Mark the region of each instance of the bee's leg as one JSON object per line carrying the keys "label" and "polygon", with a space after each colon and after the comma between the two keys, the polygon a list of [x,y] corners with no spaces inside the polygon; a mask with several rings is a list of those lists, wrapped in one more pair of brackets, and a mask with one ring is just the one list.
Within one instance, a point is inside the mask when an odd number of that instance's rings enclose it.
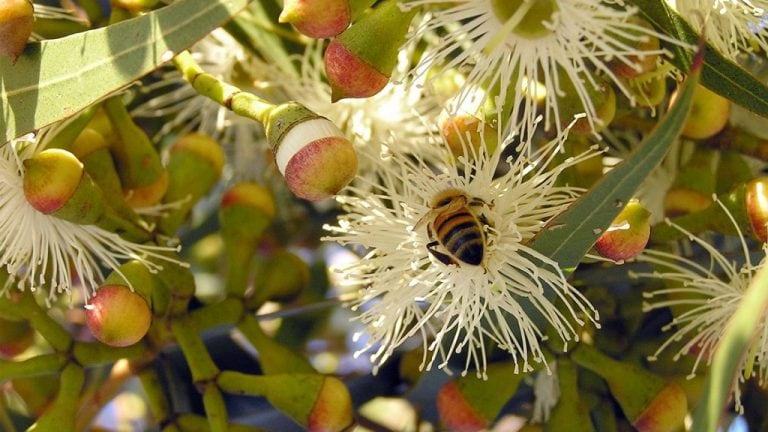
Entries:
{"label": "bee's leg", "polygon": [[432,241],[426,245],[428,252],[438,260],[446,265],[452,265],[450,264],[459,265],[454,258],[447,254],[438,251],[434,248],[439,245],[439,241]]}

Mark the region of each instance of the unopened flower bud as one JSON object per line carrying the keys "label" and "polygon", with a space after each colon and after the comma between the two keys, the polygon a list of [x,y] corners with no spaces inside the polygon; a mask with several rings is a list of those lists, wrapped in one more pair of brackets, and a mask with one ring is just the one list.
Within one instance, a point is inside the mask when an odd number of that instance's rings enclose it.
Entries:
{"label": "unopened flower bud", "polygon": [[267,301],[289,301],[297,297],[308,285],[310,276],[307,264],[299,256],[287,251],[280,251],[268,258],[257,270],[254,282],[254,292],[248,304],[259,305]]}
{"label": "unopened flower bud", "polygon": [[102,285],[86,306],[86,323],[94,337],[106,345],[117,347],[129,346],[135,344],[145,336],[150,326],[152,317],[149,305],[145,299],[125,285]]}
{"label": "unopened flower bud", "polygon": [[625,87],[638,105],[642,107],[655,107],[661,103],[665,98],[667,89],[666,82],[666,75],[651,71],[626,80],[624,81]]}
{"label": "unopened flower bud", "polygon": [[32,2],[29,0],[3,0],[0,10],[0,55],[9,56],[14,63],[23,51],[32,32],[34,21],[34,11]]}
{"label": "unopened flower bud", "polygon": [[[660,48],[660,42],[657,36],[646,33],[631,30],[628,30],[630,37],[624,37],[620,35],[616,37],[616,42],[627,45],[634,51],[643,54],[635,54],[630,56],[626,60],[615,59],[609,63],[609,67],[618,77],[625,78],[632,78],[645,73],[655,70],[657,66],[658,52]],[[647,20],[634,16],[628,21],[641,26],[652,32],[654,30],[651,24]]]}
{"label": "unopened flower bud", "polygon": [[34,343],[34,330],[28,321],[24,320],[11,320],[0,317],[0,358],[12,358],[22,353]]}
{"label": "unopened flower bud", "polygon": [[222,197],[219,214],[219,219],[224,237],[233,239],[237,241],[258,241],[264,230],[272,221],[276,213],[275,204],[271,194],[266,188],[254,183],[239,183],[228,190]]}
{"label": "unopened flower bud", "polygon": [[453,116],[445,116],[440,122],[440,133],[450,149],[453,156],[457,158],[463,156],[471,159],[476,155],[480,155],[480,148],[484,147],[485,154],[492,154],[498,144],[497,131],[492,125],[474,116],[466,114],[460,114]]}
{"label": "unopened flower bud", "polygon": [[[731,109],[731,102],[727,99],[699,84],[694,93],[689,113],[682,132],[683,136],[693,139],[705,139],[713,136],[722,130],[728,122]],[[675,103],[676,93],[671,97],[671,103]]]}
{"label": "unopened flower bud", "polygon": [[629,422],[640,432],[673,432],[682,427],[684,418],[687,414],[687,400],[684,392],[678,385],[634,364],[615,360],[597,350],[593,347],[582,343],[571,354],[571,359],[579,365],[590,370],[604,379],[608,384],[611,393],[619,404]]}
{"label": "unopened flower bud", "polygon": [[197,133],[190,133],[182,137],[171,147],[167,170],[169,174],[169,183],[163,201],[167,203],[177,202],[179,205],[158,221],[158,225],[161,231],[169,235],[175,232],[198,201],[209,192],[219,179],[224,165],[224,153],[219,144],[211,138],[205,135]]}
{"label": "unopened flower bud", "polygon": [[526,374],[520,372],[513,363],[493,363],[487,368],[485,377],[469,376],[460,377],[445,384],[439,391],[437,397],[437,407],[441,420],[447,429],[453,431],[478,431],[487,428],[498,415],[501,409],[517,390],[519,383],[525,378]]}
{"label": "unopened flower bud", "polygon": [[373,96],[385,87],[396,64],[399,50],[405,41],[405,36],[411,21],[417,10],[413,8],[406,12],[401,11],[398,0],[386,0],[346,30],[330,43],[326,49],[324,57],[325,70],[332,89],[332,98],[334,102],[343,98],[363,98]]}
{"label": "unopened flower bud", "polygon": [[112,7],[118,7],[126,9],[133,11],[140,11],[150,9],[160,2],[158,0],[111,0]]}
{"label": "unopened flower bud", "polygon": [[341,33],[349,26],[351,19],[351,13],[349,0],[286,0],[283,5],[283,9],[278,20],[282,23],[290,23],[301,33],[307,36],[318,39],[330,38]]}
{"label": "unopened flower bud", "polygon": [[[601,82],[597,88],[586,82],[585,87],[588,97],[594,107],[594,118],[581,117],[571,126],[571,131],[581,134],[596,133],[605,129],[614,119],[616,112],[616,96],[611,84]],[[568,125],[579,115],[586,112],[582,96],[578,92],[570,77],[561,71],[559,81],[563,96],[558,98],[558,108],[560,115],[560,120],[563,125]]]}
{"label": "unopened flower bud", "polygon": [[600,256],[619,262],[633,258],[644,249],[650,236],[650,213],[637,199],[631,199],[624,208],[614,220],[608,229],[600,236],[595,244],[595,249]]}
{"label": "unopened flower bud", "polygon": [[84,170],[83,164],[71,153],[65,150],[57,149],[47,149],[24,161],[25,172],[23,182],[24,193],[27,200],[34,208],[42,213],[58,217],[79,224],[92,224],[99,220],[104,213],[105,206],[101,192]]}
{"label": "unopened flower bud", "polygon": [[542,38],[553,33],[551,27],[546,24],[552,22],[552,15],[559,10],[558,3],[556,0],[538,0],[534,1],[524,0],[491,0],[491,7],[498,20],[503,23],[508,21],[519,12],[520,7],[526,7],[527,9],[522,17],[516,21],[518,23],[510,30],[518,36],[528,39],[533,40]]}
{"label": "unopened flower bud", "polygon": [[678,171],[672,185],[667,191],[664,202],[664,207],[666,215],[674,217],[704,210],[712,204],[712,196],[715,191],[716,180],[713,164],[715,152],[707,148],[696,147],[690,158]]}
{"label": "unopened flower bud", "polygon": [[320,390],[311,411],[308,416],[307,427],[308,431],[341,431],[346,429],[353,423],[352,408],[352,402],[347,388],[339,379],[332,377],[325,377]]}
{"label": "unopened flower bud", "polygon": [[327,119],[319,116],[298,103],[287,103],[274,108],[270,113],[266,123],[266,136],[275,156],[276,163],[290,190],[299,197],[312,201],[326,199],[337,193],[353,179],[357,171],[357,156],[351,143],[335,125]]}
{"label": "unopened flower bud", "polygon": [[746,183],[745,196],[747,213],[753,232],[758,239],[763,242],[768,242],[768,177],[761,177],[752,180]]}

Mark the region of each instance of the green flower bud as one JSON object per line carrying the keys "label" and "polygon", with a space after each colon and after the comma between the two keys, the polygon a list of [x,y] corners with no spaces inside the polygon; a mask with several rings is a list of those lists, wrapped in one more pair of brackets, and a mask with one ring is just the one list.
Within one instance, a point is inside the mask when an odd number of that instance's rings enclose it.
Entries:
{"label": "green flower bud", "polygon": [[478,377],[473,375],[461,377],[446,383],[439,391],[437,397],[437,405],[441,420],[448,430],[457,431],[477,431],[487,428],[491,424],[507,401],[516,393],[519,383],[525,378],[526,374],[520,372],[514,363],[496,363],[488,366],[485,377]]}
{"label": "green flower bud", "polygon": [[[727,99],[712,91],[698,84],[694,93],[690,110],[682,132],[683,136],[693,139],[705,139],[714,136],[724,128],[728,122],[731,109],[731,102]],[[676,96],[676,92],[672,97],[670,103],[674,103]]]}
{"label": "green flower bud", "polygon": [[386,0],[333,40],[326,49],[324,57],[325,68],[332,90],[332,102],[344,98],[363,98],[373,96],[386,86],[390,76],[396,65],[398,52],[405,41],[405,35],[416,12],[415,8],[405,12],[401,10],[398,0]]}
{"label": "green flower bud", "polygon": [[226,238],[241,242],[255,242],[259,240],[263,232],[272,221],[276,212],[274,200],[269,190],[255,183],[239,183],[231,188],[222,196],[219,214],[219,218],[222,229],[222,235]]}
{"label": "green flower bud", "polygon": [[474,116],[467,114],[460,114],[453,116],[447,116],[440,120],[440,133],[450,149],[453,156],[457,158],[463,156],[472,159],[474,155],[478,155],[481,147],[484,147],[485,154],[492,154],[498,144],[497,129],[490,124]]}
{"label": "green flower bud", "polygon": [[95,338],[107,345],[115,347],[123,347],[133,345],[143,338],[149,329],[152,317],[149,305],[143,297],[124,285],[102,285],[86,306],[86,324]]}
{"label": "green flower bud", "polygon": [[313,201],[329,198],[351,182],[357,171],[357,156],[351,143],[337,127],[327,119],[321,117],[297,103],[287,103],[277,107],[270,112],[266,124],[266,135],[275,156],[275,161],[289,188],[298,197]]}
{"label": "green flower bud", "polygon": [[517,24],[513,27],[512,32],[521,37],[533,40],[541,38],[552,34],[552,30],[545,25],[546,22],[552,22],[552,15],[559,10],[556,0],[491,0],[491,4],[493,12],[501,23],[505,23],[519,12],[522,7],[528,9],[523,15],[519,17]]}
{"label": "green flower bud", "polygon": [[117,7],[133,11],[141,11],[153,8],[154,6],[158,4],[160,0],[111,0],[112,7]]}
{"label": "green flower bud", "polygon": [[218,143],[209,137],[198,133],[191,133],[182,137],[171,147],[167,170],[169,177],[169,181],[167,191],[163,199],[165,203],[179,202],[178,207],[171,210],[157,222],[161,231],[170,235],[174,234],[197,202],[210,191],[219,180],[225,159],[224,153]]}
{"label": "green flower bud", "polygon": [[286,0],[283,5],[283,9],[278,20],[282,23],[290,23],[301,33],[307,36],[318,39],[329,38],[337,35],[343,31],[350,25],[351,15],[349,0]]}
{"label": "green flower bud", "polygon": [[595,244],[595,249],[600,256],[619,262],[631,259],[641,252],[645,247],[650,236],[650,213],[637,199],[632,199],[616,217],[609,228],[600,236]]}
{"label": "green flower bud", "polygon": [[684,391],[676,384],[650,372],[634,364],[615,360],[602,353],[593,347],[582,343],[571,354],[571,359],[579,365],[590,370],[604,379],[608,384],[611,393],[619,404],[626,417],[639,432],[673,432],[682,427],[684,418],[687,414],[687,400]]}
{"label": "green flower bud", "polygon": [[[616,58],[608,64],[610,68],[619,78],[633,78],[646,73],[654,71],[657,65],[658,54],[655,52],[647,54],[630,56],[627,63]],[[616,36],[616,42],[627,45],[634,51],[645,52],[651,52],[660,50],[660,42],[658,37],[648,34],[643,34],[629,30],[633,34],[634,38],[628,38],[620,36]],[[654,30],[651,24],[647,20],[634,16],[630,18],[629,22],[639,25],[649,30]]]}
{"label": "green flower bud", "polygon": [[32,32],[34,21],[34,11],[32,2],[28,0],[3,0],[0,10],[0,55],[9,56],[14,64],[23,51]]}
{"label": "green flower bud", "polygon": [[[589,118],[584,117],[580,118],[571,126],[571,131],[581,134],[597,133],[605,129],[614,119],[616,112],[616,95],[611,85],[607,83],[600,83],[598,89],[589,84],[585,85],[587,95],[595,110],[594,124],[590,124]],[[564,126],[570,124],[576,116],[586,111],[581,98],[569,76],[560,71],[559,81],[563,96],[558,96],[558,108],[560,115],[560,121]]]}
{"label": "green flower bud", "polygon": [[34,208],[42,213],[50,215],[79,224],[93,224],[101,218],[105,211],[105,204],[101,192],[90,177],[85,173],[83,165],[73,154],[65,150],[57,149],[47,149],[24,161],[25,172],[23,182],[23,187],[26,199]]}
{"label": "green flower bud", "polygon": [[308,285],[310,276],[307,264],[298,256],[290,252],[282,250],[270,257],[261,265],[257,269],[254,285],[254,290],[249,303],[252,307],[262,304],[267,301],[280,301],[284,302],[292,300],[299,296]]}

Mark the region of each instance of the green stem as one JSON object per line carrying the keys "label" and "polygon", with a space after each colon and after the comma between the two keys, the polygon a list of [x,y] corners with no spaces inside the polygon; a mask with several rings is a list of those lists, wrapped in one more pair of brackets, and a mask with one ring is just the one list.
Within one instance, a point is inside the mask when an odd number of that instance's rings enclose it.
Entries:
{"label": "green stem", "polygon": [[191,312],[188,316],[184,318],[186,322],[191,323],[196,329],[204,330],[225,324],[234,324],[238,322],[242,316],[244,311],[243,303],[241,299],[229,297],[217,303],[209,305]]}
{"label": "green stem", "polygon": [[142,343],[126,347],[112,347],[96,342],[76,342],[72,350],[74,358],[78,363],[84,366],[95,366],[107,364],[115,362],[121,359],[137,359],[148,354],[148,348]]}
{"label": "green stem", "polygon": [[192,373],[193,381],[198,382],[202,382],[214,379],[219,372],[218,368],[213,361],[198,333],[199,329],[191,322],[184,318],[180,318],[173,321],[172,326],[172,331],[178,342],[187,361]]}
{"label": "green stem", "polygon": [[150,367],[146,367],[139,371],[137,375],[141,383],[147,399],[149,409],[155,419],[162,422],[170,418],[172,411],[156,370]]}
{"label": "green stem", "polygon": [[265,376],[251,375],[233,371],[222,371],[217,377],[216,382],[221,390],[230,393],[235,394],[255,396],[263,396],[269,392],[270,381]]}
{"label": "green stem", "polygon": [[245,92],[234,86],[222,81],[210,74],[204,72],[188,51],[183,51],[173,58],[173,62],[184,78],[198,93],[211,99],[239,115],[252,119],[264,124],[269,113],[276,106],[251,93]]}
{"label": "green stem", "polygon": [[115,363],[111,369],[109,376],[92,391],[85,391],[78,404],[79,408],[77,416],[75,430],[79,432],[88,430],[93,420],[104,407],[108,403],[113,400],[121,390],[126,381],[133,376],[133,372],[127,360],[122,360]]}
{"label": "green stem", "polygon": [[207,419],[211,432],[227,432],[228,426],[228,416],[222,393],[214,381],[209,381],[205,386],[203,393],[203,402]]}
{"label": "green stem", "polygon": [[0,311],[7,312],[11,316],[20,317],[29,320],[31,324],[50,344],[54,349],[61,352],[69,350],[72,343],[72,337],[61,325],[48,315],[47,311],[40,306],[30,292],[25,292],[16,297],[0,296]]}
{"label": "green stem", "polygon": [[0,358],[0,383],[12,379],[38,375],[51,374],[61,370],[66,365],[68,360],[66,355],[59,353],[52,354],[45,354],[20,361],[4,360]]}
{"label": "green stem", "polygon": [[43,432],[58,430],[65,431],[71,431],[75,430],[75,422],[78,405],[78,398],[85,382],[85,374],[83,368],[70,362],[64,369],[61,375],[59,390],[57,396],[48,409],[42,414],[38,420],[28,431]]}
{"label": "green stem", "polygon": [[248,278],[251,266],[250,264],[255,252],[253,244],[249,241],[238,241],[238,239],[225,240],[225,249],[227,261],[226,287],[227,293],[231,296],[244,297],[248,284]]}

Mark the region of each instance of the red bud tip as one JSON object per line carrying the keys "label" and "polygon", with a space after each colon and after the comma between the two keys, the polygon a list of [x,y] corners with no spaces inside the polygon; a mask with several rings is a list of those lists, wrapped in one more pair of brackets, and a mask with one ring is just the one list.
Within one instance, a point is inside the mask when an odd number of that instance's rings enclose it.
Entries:
{"label": "red bud tip", "polygon": [[326,49],[324,57],[325,70],[332,88],[332,102],[345,98],[365,98],[375,95],[387,85],[389,78],[358,57],[337,40],[333,40]]}
{"label": "red bud tip", "polygon": [[311,201],[316,201],[328,198],[337,193],[353,179],[357,171],[357,159],[353,146],[333,123],[322,117],[296,124],[284,137],[275,155],[278,168],[283,175],[288,186],[295,195]]}
{"label": "red bud tip", "polygon": [[481,416],[464,397],[455,381],[450,381],[441,388],[437,396],[437,405],[439,414],[442,421],[448,430],[459,432],[472,432],[482,430],[489,426],[489,422]]}
{"label": "red bud tip", "polygon": [[269,190],[255,183],[238,183],[228,190],[222,197],[220,205],[222,209],[235,205],[242,205],[254,208],[258,210],[268,218],[273,219],[276,213],[274,200]]}
{"label": "red bud tip", "polygon": [[75,156],[66,150],[58,149],[49,149],[41,152],[24,161],[25,171],[23,181],[23,187],[25,196],[30,205],[40,212],[46,214],[52,214],[64,206],[74,194],[84,175],[84,166]]}
{"label": "red bud tip", "polygon": [[687,399],[685,393],[679,385],[671,382],[663,388],[649,404],[646,408],[632,423],[632,424],[638,432],[674,432],[682,429],[684,419],[687,414]]}
{"label": "red bud tip", "polygon": [[756,237],[763,242],[768,242],[768,177],[762,177],[749,181],[746,185],[746,209],[754,232]]}
{"label": "red bud tip", "polygon": [[146,300],[126,286],[120,285],[105,285],[100,287],[86,308],[86,319],[87,325],[94,337],[106,345],[117,347],[121,347],[133,345],[146,335],[151,323],[151,310]]}
{"label": "red bud tip", "polygon": [[307,426],[308,430],[314,432],[334,432],[346,430],[353,422],[353,410],[351,398],[345,385],[338,379],[331,377],[326,377],[323,382],[319,395],[310,413]]}
{"label": "red bud tip", "polygon": [[650,235],[650,224],[649,220],[650,214],[637,200],[631,200],[615,219],[609,228],[600,237],[595,244],[595,249],[600,256],[616,261],[624,261],[633,258],[645,248]]}
{"label": "red bud tip", "polygon": [[312,38],[321,39],[333,37],[344,31],[351,24],[349,0],[285,0],[282,12],[279,17],[279,23],[290,23],[301,33]]}

